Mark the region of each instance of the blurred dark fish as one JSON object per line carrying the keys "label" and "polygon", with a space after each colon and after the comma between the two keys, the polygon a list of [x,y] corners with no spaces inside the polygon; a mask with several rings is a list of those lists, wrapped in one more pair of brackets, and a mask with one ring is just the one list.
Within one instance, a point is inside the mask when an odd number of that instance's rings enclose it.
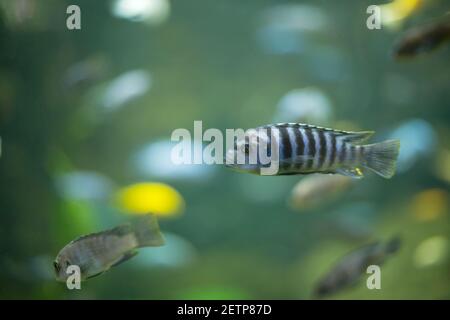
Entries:
{"label": "blurred dark fish", "polygon": [[397,252],[401,244],[399,237],[395,237],[385,244],[381,242],[377,242],[359,248],[344,256],[331,270],[324,278],[320,280],[314,292],[314,296],[319,298],[331,294],[335,293],[347,287],[354,285],[361,276],[366,273],[367,266],[376,265],[380,266],[389,256]]}
{"label": "blurred dark fish", "polygon": [[333,199],[350,188],[355,179],[350,178],[350,177],[338,175],[326,175],[314,174],[301,179],[294,187],[291,194],[290,203],[291,207],[298,210],[313,208]]}
{"label": "blurred dark fish", "polygon": [[[233,149],[227,150],[226,157],[227,166],[238,171],[259,174],[262,168],[267,168],[271,164],[264,164],[258,156],[253,165],[250,161],[250,155],[261,153],[257,150],[262,148],[271,160],[279,163],[279,169],[276,175],[285,175],[319,173],[337,173],[352,177],[364,177],[361,167],[368,168],[384,178],[391,178],[395,172],[396,161],[400,145],[400,140],[389,140],[374,144],[360,145],[373,135],[373,131],[354,132],[337,130],[299,123],[283,123],[273,125],[268,125],[247,131],[247,138],[238,138]],[[241,164],[237,163],[238,158],[245,158],[245,163]],[[278,153],[274,157],[271,153],[271,149]],[[272,137],[274,137],[274,144],[271,148]]]}
{"label": "blurred dark fish", "polygon": [[446,42],[450,40],[450,18],[445,21],[441,21],[428,25],[417,27],[410,30],[399,40],[394,49],[394,56],[396,59],[414,57],[420,54],[429,52],[437,48]]}
{"label": "blurred dark fish", "polygon": [[81,281],[96,276],[121,263],[131,258],[137,254],[136,248],[152,246],[160,246],[164,244],[164,240],[160,230],[155,216],[149,214],[139,218],[131,224],[125,224],[109,230],[83,236],[71,242],[62,249],[58,254],[54,262],[54,267],[57,281],[65,281],[69,275],[65,272],[70,265],[75,265],[79,267],[81,272]]}
{"label": "blurred dark fish", "polygon": [[66,89],[81,88],[81,89],[86,88],[94,84],[105,77],[108,72],[109,67],[107,59],[102,55],[98,54],[76,63],[70,66],[65,73],[63,79],[63,84]]}

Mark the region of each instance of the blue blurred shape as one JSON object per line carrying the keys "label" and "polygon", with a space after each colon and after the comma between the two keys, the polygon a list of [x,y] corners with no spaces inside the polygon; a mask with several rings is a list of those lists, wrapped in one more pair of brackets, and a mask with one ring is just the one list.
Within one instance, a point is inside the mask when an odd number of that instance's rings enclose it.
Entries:
{"label": "blue blurred shape", "polygon": [[195,261],[197,255],[197,251],[193,245],[182,237],[172,233],[164,232],[164,237],[166,241],[164,246],[159,247],[145,248],[141,249],[138,256],[133,260],[137,265],[148,266],[177,267],[183,267]]}
{"label": "blue blurred shape", "polygon": [[151,88],[152,82],[152,77],[146,70],[133,70],[122,74],[109,83],[106,88],[102,98],[102,105],[109,110],[115,110],[133,100],[143,95]]}
{"label": "blue blurred shape", "polygon": [[271,7],[263,12],[261,16],[262,27],[258,30],[258,37],[263,47],[267,52],[275,54],[300,53],[304,51],[305,45],[308,41],[307,33],[323,31],[327,25],[327,17],[321,9],[311,5],[297,4],[285,4]]}
{"label": "blue blurred shape", "polygon": [[389,137],[393,139],[398,139],[401,141],[401,145],[397,163],[397,172],[404,172],[412,168],[413,166],[419,158],[430,156],[435,151],[437,135],[431,124],[422,119],[411,119],[400,124],[396,129],[392,131]]}
{"label": "blue blurred shape", "polygon": [[332,114],[332,105],[330,100],[320,89],[311,87],[300,89],[294,89],[285,94],[278,103],[274,121],[277,122],[301,122],[313,124],[325,124],[329,122]]}
{"label": "blue blurred shape", "polygon": [[140,175],[144,175],[151,177],[170,179],[191,179],[196,180],[209,178],[215,169],[212,165],[200,164],[174,164],[171,158],[172,148],[178,143],[165,140],[160,140],[146,145],[136,153],[132,159],[132,164],[136,169]]}
{"label": "blue blurred shape", "polygon": [[58,193],[64,198],[78,200],[85,199],[89,200],[104,199],[109,196],[114,188],[113,182],[107,177],[99,173],[92,171],[72,171],[56,176],[55,181]]}

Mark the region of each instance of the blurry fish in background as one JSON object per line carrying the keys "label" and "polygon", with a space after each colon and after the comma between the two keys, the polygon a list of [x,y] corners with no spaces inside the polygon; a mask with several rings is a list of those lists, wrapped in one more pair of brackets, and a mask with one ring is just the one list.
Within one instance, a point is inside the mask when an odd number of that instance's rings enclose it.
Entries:
{"label": "blurry fish in background", "polygon": [[[132,167],[140,177],[145,176],[143,177],[173,180],[181,180],[204,181],[210,178],[214,174],[215,167],[201,164],[195,165],[174,164],[171,158],[171,154],[175,143],[168,140],[159,140],[145,145],[132,156],[131,163]],[[198,152],[195,147],[193,152]]]}
{"label": "blurry fish in background", "polygon": [[100,173],[93,171],[72,171],[60,174],[55,177],[56,188],[59,194],[65,199],[82,200],[103,200],[108,198],[115,188],[114,182],[106,176]]}
{"label": "blurry fish in background", "polygon": [[441,179],[447,182],[448,183],[450,183],[450,150],[446,149],[440,149],[436,160],[435,171],[436,176]]}
{"label": "blurry fish in background", "polygon": [[[259,156],[254,163],[250,163],[250,154],[257,154],[259,149],[268,151],[277,150],[277,156],[268,154],[269,159],[280,166],[276,175],[285,175],[319,173],[337,173],[356,178],[362,178],[364,174],[361,168],[367,168],[387,179],[392,177],[395,172],[396,162],[400,145],[400,140],[388,140],[373,144],[361,145],[373,135],[373,131],[352,132],[337,130],[299,123],[282,123],[254,128],[252,135],[248,138],[244,137],[237,139],[234,147],[226,151],[226,166],[237,171],[255,174],[261,174],[261,168],[268,168],[271,164],[263,164]],[[237,163],[236,159],[245,159],[245,163]],[[275,136],[274,142],[270,136]],[[275,147],[271,147],[272,142]]]}
{"label": "blurry fish in background", "polygon": [[299,4],[283,4],[270,7],[263,12],[260,19],[261,26],[258,32],[258,38],[264,50],[272,54],[282,54],[301,53],[305,51],[311,39],[308,38],[308,34],[320,32],[326,30],[328,18],[320,8],[311,5]]}
{"label": "blurry fish in background", "polygon": [[449,255],[449,246],[448,239],[443,236],[433,236],[422,241],[417,247],[414,253],[414,257],[413,258],[414,264],[417,268],[421,268],[428,267],[439,264],[446,260]]}
{"label": "blurry fish in background", "polygon": [[154,248],[151,250],[146,250],[140,253],[134,260],[135,265],[148,266],[164,267],[177,268],[186,266],[194,262],[197,257],[197,250],[189,241],[178,235],[171,233],[164,233],[165,245],[160,247]]}
{"label": "blurry fish in background", "polygon": [[437,135],[431,124],[422,119],[411,119],[403,122],[389,134],[389,138],[396,138],[401,140],[401,148],[397,163],[398,172],[405,172],[412,168],[419,159],[422,158],[430,157],[435,150],[436,146]]}
{"label": "blurry fish in background", "polygon": [[440,21],[430,24],[413,28],[405,33],[398,41],[394,47],[393,55],[396,59],[405,58],[411,58],[426,53],[430,52],[446,43],[450,41],[450,13],[445,21]]}
{"label": "blurry fish in background", "polygon": [[0,2],[0,11],[5,13],[1,15],[7,26],[12,29],[29,30],[46,30],[49,26],[49,14],[48,9],[51,9],[46,4],[41,1],[31,0],[18,0],[12,1],[4,0]]}
{"label": "blurry fish in background", "polygon": [[179,192],[169,185],[162,183],[138,183],[120,189],[116,195],[116,202],[120,209],[129,214],[145,214],[151,212],[158,216],[167,217],[179,215],[183,212],[185,205],[185,201]]}
{"label": "blurry fish in background", "polygon": [[78,62],[70,66],[65,73],[63,77],[63,81],[64,87],[68,89],[79,88],[86,88],[100,80],[106,76],[108,68],[108,62],[106,57],[102,55],[98,54],[90,57],[84,60]]}
{"label": "blurry fish in background", "polygon": [[159,25],[166,21],[170,14],[170,4],[169,0],[115,0],[113,4],[111,9],[114,16],[136,22],[143,22],[152,25]]}
{"label": "blurry fish in background", "polygon": [[399,238],[395,237],[386,243],[379,241],[359,248],[354,250],[340,259],[336,265],[319,281],[313,293],[314,297],[321,298],[331,294],[333,294],[351,286],[355,285],[361,276],[366,273],[367,267],[371,265],[377,265],[379,266],[385,262],[387,258],[395,253],[399,250],[401,243]]}
{"label": "blurry fish in background", "polygon": [[411,206],[411,211],[415,218],[419,221],[426,222],[435,220],[448,214],[449,210],[449,193],[445,190],[437,188],[433,188],[422,191],[417,194],[413,196],[410,206]]}
{"label": "blurry fish in background", "polygon": [[0,268],[2,271],[3,275],[7,275],[21,282],[32,283],[39,283],[39,285],[43,285],[45,281],[52,281],[55,279],[52,264],[53,258],[44,254],[33,256],[23,260],[19,260],[10,256],[3,254],[0,258]]}
{"label": "blurry fish in background", "polygon": [[393,0],[392,2],[385,4],[379,5],[381,12],[381,19],[382,25],[391,28],[398,28],[404,21],[406,19],[414,13],[421,8],[424,2],[423,0]]}
{"label": "blurry fish in background", "polygon": [[355,180],[349,177],[340,175],[326,175],[315,174],[302,178],[293,188],[289,201],[290,206],[294,209],[299,210],[311,209],[332,201],[337,198],[351,187]]}
{"label": "blurry fish in background", "polygon": [[108,111],[114,111],[132,101],[133,100],[142,96],[148,92],[152,85],[152,77],[147,71],[138,69],[136,70],[129,71],[120,75],[108,83],[101,98],[101,105]]}
{"label": "blurry fish in background", "polygon": [[308,87],[306,88],[291,90],[282,97],[278,104],[274,118],[274,123],[287,122],[310,123],[316,123],[322,125],[328,125],[332,116],[332,104],[330,100],[320,89],[312,87]]}
{"label": "blurry fish in background", "polygon": [[374,235],[374,226],[377,221],[377,212],[376,207],[373,203],[365,202],[354,202],[356,203],[345,204],[334,211],[326,214],[332,219],[319,223],[319,229],[324,237],[330,236],[334,239],[337,238],[349,241],[364,241]]}
{"label": "blurry fish in background", "polygon": [[59,252],[54,262],[54,268],[57,281],[65,281],[69,275],[66,272],[67,268],[72,265],[79,266],[81,273],[81,280],[85,280],[101,274],[113,267],[135,256],[139,252],[135,249],[146,247],[163,246],[164,239],[159,229],[158,223],[155,216],[151,214],[147,214],[129,224],[125,224],[112,229],[79,237],[68,244]]}

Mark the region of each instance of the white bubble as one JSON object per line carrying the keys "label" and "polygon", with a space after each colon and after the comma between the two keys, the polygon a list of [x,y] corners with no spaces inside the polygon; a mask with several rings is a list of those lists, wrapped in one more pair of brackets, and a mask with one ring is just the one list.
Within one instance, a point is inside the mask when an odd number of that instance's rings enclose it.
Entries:
{"label": "white bubble", "polygon": [[116,0],[112,7],[112,13],[117,17],[127,19],[132,21],[141,22],[147,22],[153,24],[159,24],[167,20],[169,16],[170,12],[170,4],[168,0]]}

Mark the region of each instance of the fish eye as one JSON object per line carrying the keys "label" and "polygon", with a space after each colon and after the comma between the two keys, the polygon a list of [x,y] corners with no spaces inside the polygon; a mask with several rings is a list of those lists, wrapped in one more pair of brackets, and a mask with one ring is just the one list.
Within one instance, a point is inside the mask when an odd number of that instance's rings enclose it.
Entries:
{"label": "fish eye", "polygon": [[66,268],[68,268],[71,264],[69,260],[67,260],[66,263]]}
{"label": "fish eye", "polygon": [[241,150],[243,153],[248,154],[249,154],[250,151],[248,150],[250,150],[249,145],[247,142],[246,144],[242,145]]}
{"label": "fish eye", "polygon": [[54,261],[53,264],[54,267],[57,272],[61,271],[60,270],[60,266],[58,262],[56,261]]}

